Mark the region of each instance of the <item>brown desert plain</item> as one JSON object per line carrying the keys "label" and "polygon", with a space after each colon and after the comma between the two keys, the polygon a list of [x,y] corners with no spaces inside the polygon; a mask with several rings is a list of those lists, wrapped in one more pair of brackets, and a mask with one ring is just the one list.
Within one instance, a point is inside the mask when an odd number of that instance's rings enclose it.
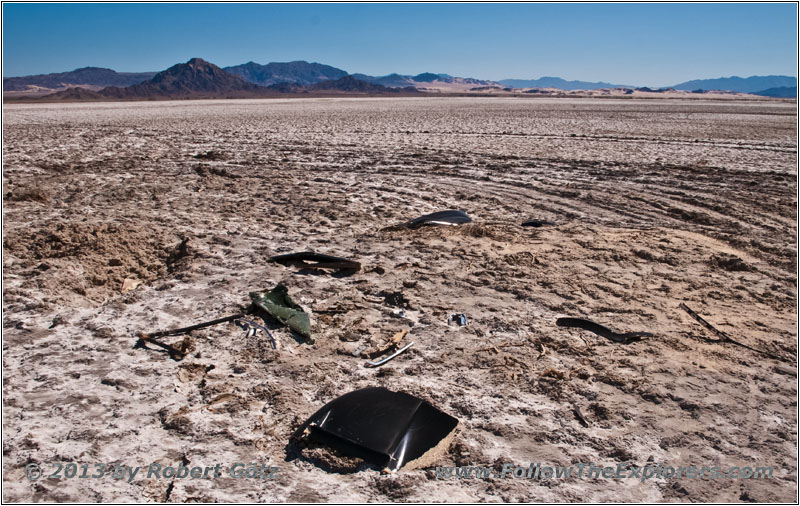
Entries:
{"label": "brown desert plain", "polygon": [[[551,502],[794,502],[797,497],[797,102],[765,99],[437,98],[419,97],[192,101],[5,105],[3,109],[3,501],[490,502],[544,501]],[[771,479],[656,478],[438,479],[434,467],[381,474],[374,466],[320,447],[288,444],[291,433],[322,405],[347,392],[372,385],[413,394],[460,420],[457,433],[436,466],[571,465],[580,463],[645,465],[774,468]],[[310,315],[315,344],[302,343],[279,324],[268,323],[279,344],[275,351],[262,333],[249,337],[230,322],[163,340],[189,350],[180,362],[154,346],[134,348],[138,334],[197,323],[240,312],[249,304],[248,292],[269,290],[280,282]],[[277,466],[275,479],[145,477],[147,466],[229,466],[237,462]],[[269,256],[307,250],[359,260],[363,269],[348,276],[269,263]],[[367,368],[358,350],[377,347],[405,328],[416,345],[381,368]],[[142,467],[135,479],[48,477],[58,466],[68,464]],[[556,326],[559,317],[587,318],[619,332],[651,332],[653,336],[623,345],[581,329]],[[461,226],[396,227],[409,219],[444,209],[464,209],[474,221]],[[679,307],[683,302],[735,340],[784,360],[728,343],[708,342],[717,337]],[[24,477],[27,465],[40,464],[45,475],[33,482]],[[465,313],[467,326],[447,324],[454,313]],[[536,228],[519,226],[532,218],[554,223]]]}

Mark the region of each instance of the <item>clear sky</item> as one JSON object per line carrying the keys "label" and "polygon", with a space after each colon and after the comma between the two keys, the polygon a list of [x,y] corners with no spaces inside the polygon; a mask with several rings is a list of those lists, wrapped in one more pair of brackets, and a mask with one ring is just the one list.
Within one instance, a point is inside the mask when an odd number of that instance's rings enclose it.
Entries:
{"label": "clear sky", "polygon": [[692,79],[775,74],[797,76],[797,5],[792,3],[764,4],[240,4],[3,4],[3,77],[67,71],[86,66],[108,67],[118,71],[158,71],[197,56],[223,67],[253,61],[261,63],[303,60],[328,64],[350,72],[376,75],[430,72],[496,80],[507,78],[531,79],[546,76],[644,86],[668,86]]}

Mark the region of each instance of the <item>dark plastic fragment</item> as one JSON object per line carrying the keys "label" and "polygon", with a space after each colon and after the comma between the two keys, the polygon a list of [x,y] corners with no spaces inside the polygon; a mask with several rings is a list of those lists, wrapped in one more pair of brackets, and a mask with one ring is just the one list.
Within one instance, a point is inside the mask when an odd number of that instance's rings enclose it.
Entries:
{"label": "dark plastic fragment", "polygon": [[550,221],[544,220],[530,220],[522,223],[523,228],[524,227],[541,227],[547,225],[555,225],[555,223]]}
{"label": "dark plastic fragment", "polygon": [[269,258],[269,262],[274,262],[289,266],[294,265],[306,268],[318,268],[344,270],[344,269],[358,271],[362,265],[358,262],[339,257],[311,252],[301,252],[274,256]]}
{"label": "dark plastic fragment", "polygon": [[652,337],[653,333],[644,332],[616,333],[608,328],[589,320],[577,318],[559,318],[556,322],[557,325],[563,327],[573,327],[588,330],[596,334],[616,342],[626,344],[639,340],[643,337]]}

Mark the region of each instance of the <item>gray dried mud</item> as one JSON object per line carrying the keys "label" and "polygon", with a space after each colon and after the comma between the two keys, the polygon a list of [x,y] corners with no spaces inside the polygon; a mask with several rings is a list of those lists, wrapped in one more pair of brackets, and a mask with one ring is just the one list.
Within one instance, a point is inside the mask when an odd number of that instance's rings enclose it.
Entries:
{"label": "gray dried mud", "polygon": [[[797,140],[795,104],[783,101],[417,98],[220,101],[3,106],[3,492],[5,501],[312,501],[791,502],[797,497]],[[417,395],[460,420],[459,431],[440,465],[544,464],[658,462],[674,466],[774,466],[773,479],[697,479],[437,480],[432,470],[401,471],[389,477],[320,448],[287,448],[288,437],[302,421],[325,403],[350,390],[376,385]],[[270,289],[280,281],[311,314],[316,345],[301,344],[282,328],[272,325],[280,347],[273,352],[265,335],[247,338],[231,323],[166,340],[187,345],[192,353],[178,363],[159,350],[134,349],[136,333],[183,326],[238,312],[249,302],[247,292]],[[54,479],[25,480],[24,466],[53,462],[211,466],[254,461],[280,467],[277,480]],[[270,256],[308,250],[360,260],[363,269],[350,277],[299,271],[266,261]],[[378,347],[405,327],[416,346],[379,369],[368,369],[353,351]],[[647,331],[656,336],[624,346],[579,329],[559,328],[554,321],[562,316],[588,318],[620,332]],[[465,209],[474,220],[470,225],[413,230],[385,228],[440,209]],[[678,307],[682,301],[740,342],[791,358],[785,364],[732,345],[704,342],[709,333]],[[466,313],[466,328],[446,324],[452,313]],[[551,220],[553,226],[522,228],[529,219]],[[122,294],[125,279],[142,283]]]}

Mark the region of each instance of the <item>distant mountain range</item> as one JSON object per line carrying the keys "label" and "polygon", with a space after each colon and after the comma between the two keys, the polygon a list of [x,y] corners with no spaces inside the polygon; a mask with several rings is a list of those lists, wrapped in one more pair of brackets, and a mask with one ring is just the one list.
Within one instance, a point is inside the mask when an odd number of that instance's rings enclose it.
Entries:
{"label": "distant mountain range", "polygon": [[797,78],[788,76],[773,76],[752,76],[747,78],[743,78],[736,76],[725,78],[696,80],[688,81],[671,87],[676,90],[692,91],[700,89],[705,90],[716,90],[733,91],[743,93],[753,93],[772,88],[785,87],[797,87]]}
{"label": "distant mountain range", "polygon": [[393,89],[359,80],[347,75],[337,79],[328,79],[309,85],[282,82],[266,86],[262,86],[246,81],[243,77],[229,73],[217,66],[198,58],[194,58],[185,63],[176,65],[156,74],[149,80],[126,87],[110,86],[96,91],[80,87],[75,87],[44,96],[48,100],[123,100],[179,98],[246,98],[270,96],[285,93],[336,93],[340,92],[378,94],[394,94],[408,92],[416,92],[416,89]]}
{"label": "distant mountain range", "polygon": [[437,74],[426,72],[413,76],[409,75],[391,74],[379,77],[356,73],[351,76],[364,81],[389,87],[405,87],[412,86],[417,88],[424,87],[429,87],[438,83],[443,84],[473,86],[485,86],[498,85],[498,82],[469,78],[455,77],[445,74]]}
{"label": "distant mountain range", "polygon": [[241,77],[230,74],[218,67],[199,58],[193,58],[186,63],[175,65],[154,75],[151,80],[125,87],[109,86],[98,91],[69,89],[47,96],[51,99],[127,99],[165,97],[185,98],[211,96],[236,97],[257,95],[264,88],[248,82]]}
{"label": "distant mountain range", "polygon": [[621,85],[602,82],[569,81],[556,77],[543,77],[535,80],[509,79],[500,80],[499,83],[507,87],[518,88],[555,88],[563,90],[583,90],[615,88],[635,88],[635,86],[627,85]]}
{"label": "distant mountain range", "polygon": [[7,78],[3,78],[3,91],[23,91],[33,87],[56,89],[71,85],[108,86],[128,86],[142,82],[152,78],[157,72],[125,73],[116,72],[110,69],[94,67],[85,67],[68,72]]}
{"label": "distant mountain range", "polygon": [[327,80],[336,80],[349,75],[346,71],[330,66],[317,63],[310,63],[303,61],[299,61],[284,63],[269,63],[265,65],[258,64],[251,61],[245,64],[223,68],[226,72],[237,75],[254,84],[265,86],[281,83],[294,83],[302,86],[310,85]]}
{"label": "distant mountain range", "polygon": [[[42,94],[62,90],[50,98],[81,99],[93,97],[112,99],[128,99],[150,97],[241,96],[263,95],[273,93],[296,93],[330,91],[373,93],[411,92],[415,89],[424,91],[463,92],[485,89],[553,88],[563,90],[586,90],[616,88],[636,88],[630,85],[601,82],[569,81],[556,77],[543,77],[536,79],[506,79],[498,81],[481,80],[428,72],[415,75],[388,74],[382,77],[356,73],[352,75],[345,71],[328,65],[303,61],[261,64],[253,62],[221,68],[196,57],[184,64],[179,64],[161,72],[120,73],[110,69],[87,67],[68,72],[19,77],[3,78],[3,91],[18,96],[27,92]],[[797,78],[788,76],[754,76],[745,78],[735,77],[687,81],[669,88],[686,91],[715,90],[750,93],[773,97],[796,97]],[[75,87],[86,88],[81,91],[66,89]]]}
{"label": "distant mountain range", "polygon": [[797,98],[797,89],[796,85],[791,87],[777,87],[759,91],[752,94],[761,96],[777,98]]}

